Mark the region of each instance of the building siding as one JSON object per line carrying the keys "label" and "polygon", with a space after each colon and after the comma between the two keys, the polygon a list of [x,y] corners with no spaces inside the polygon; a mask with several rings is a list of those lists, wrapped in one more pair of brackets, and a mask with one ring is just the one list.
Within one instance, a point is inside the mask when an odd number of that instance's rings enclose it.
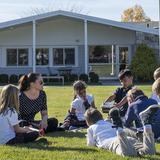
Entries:
{"label": "building siding", "polygon": [[[52,52],[52,48],[57,47],[70,46],[77,47],[78,53],[77,66],[72,67],[72,73],[80,74],[85,72],[85,62],[84,57],[85,59],[84,40],[84,22],[76,19],[68,18],[59,16],[61,17],[55,17],[45,21],[36,24],[36,48],[49,48],[50,53]],[[22,74],[27,73],[32,71],[32,24],[28,24],[20,26],[14,27],[4,30],[0,30],[0,73],[15,74]],[[135,42],[135,31],[128,30],[110,26],[100,24],[96,23],[88,22],[88,45],[123,45],[134,46]],[[6,67],[6,48],[29,48],[29,67]],[[60,67],[54,67],[51,63],[46,67],[37,67],[37,72],[44,74],[57,74],[57,69]],[[52,58],[51,54],[49,58]]]}

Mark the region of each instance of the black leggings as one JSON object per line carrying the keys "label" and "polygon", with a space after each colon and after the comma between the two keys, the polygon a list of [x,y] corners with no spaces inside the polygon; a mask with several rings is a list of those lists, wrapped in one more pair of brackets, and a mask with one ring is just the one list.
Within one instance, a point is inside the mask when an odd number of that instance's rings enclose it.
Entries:
{"label": "black leggings", "polygon": [[[45,130],[45,133],[56,131],[57,129],[58,124],[58,120],[55,118],[50,118],[47,120],[48,126]],[[41,121],[39,120],[36,121],[28,122],[29,121],[24,121],[20,123],[20,125],[21,127],[26,126],[32,125],[34,129],[35,128],[40,129],[36,126],[37,125],[40,124]],[[33,124],[37,124],[35,125]]]}
{"label": "black leggings", "polygon": [[31,131],[33,132],[23,133],[17,133],[15,138],[12,139],[7,142],[6,144],[10,144],[8,145],[13,144],[18,144],[32,142],[36,140],[39,136],[39,133],[35,131]]}

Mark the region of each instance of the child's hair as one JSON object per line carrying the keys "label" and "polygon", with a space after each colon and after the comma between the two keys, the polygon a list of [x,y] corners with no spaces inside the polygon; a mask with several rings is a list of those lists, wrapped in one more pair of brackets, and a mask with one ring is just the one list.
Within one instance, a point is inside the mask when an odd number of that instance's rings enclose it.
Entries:
{"label": "child's hair", "polygon": [[125,77],[132,77],[133,76],[130,70],[128,69],[124,69],[126,70],[122,70],[120,71],[118,76],[119,80],[121,80]]}
{"label": "child's hair", "polygon": [[29,89],[30,87],[30,83],[32,83],[33,81],[33,83],[37,80],[40,75],[41,74],[35,73],[30,73],[27,75],[25,75],[20,78],[19,83],[19,87],[20,91],[25,91]]}
{"label": "child's hair", "polygon": [[152,87],[152,91],[156,93],[158,95],[160,95],[160,78],[159,78],[153,83]]}
{"label": "child's hair", "polygon": [[153,76],[155,81],[156,80],[159,78],[160,78],[160,67],[155,70]]}
{"label": "child's hair", "polygon": [[[78,92],[84,89],[86,89],[86,83],[80,80],[76,81],[73,83],[73,85],[74,91],[78,91]],[[75,99],[77,95],[74,93],[74,99]]]}
{"label": "child's hair", "polygon": [[90,125],[94,124],[100,120],[103,120],[103,116],[102,115],[97,109],[93,108],[89,108],[85,113],[85,118],[87,123]]}
{"label": "child's hair", "polygon": [[0,114],[5,112],[8,108],[15,108],[18,113],[19,109],[19,104],[18,93],[19,91],[17,87],[13,85],[9,84],[9,85],[4,86],[1,92],[0,99],[1,97],[0,104]]}
{"label": "child's hair", "polygon": [[133,100],[134,100],[139,97],[144,96],[145,96],[143,91],[137,88],[132,88],[134,89],[129,90],[127,94],[127,96],[131,97]]}

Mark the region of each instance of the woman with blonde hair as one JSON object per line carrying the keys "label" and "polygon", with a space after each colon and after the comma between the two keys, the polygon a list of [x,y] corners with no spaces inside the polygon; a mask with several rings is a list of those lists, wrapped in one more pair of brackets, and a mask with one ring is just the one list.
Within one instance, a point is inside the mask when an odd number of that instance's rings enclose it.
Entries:
{"label": "woman with blonde hair", "polygon": [[37,129],[37,131],[33,131],[33,129],[28,127],[25,127],[23,128],[19,126],[18,116],[19,108],[19,101],[18,97],[19,91],[17,87],[13,85],[9,84],[9,85],[4,86],[1,92],[0,97],[0,138],[0,144],[10,144],[25,143],[33,141],[39,137],[39,133]]}

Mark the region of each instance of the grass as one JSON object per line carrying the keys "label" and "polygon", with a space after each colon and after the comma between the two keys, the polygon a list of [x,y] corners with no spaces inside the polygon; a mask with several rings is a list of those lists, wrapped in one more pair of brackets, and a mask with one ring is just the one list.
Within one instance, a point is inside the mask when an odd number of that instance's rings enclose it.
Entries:
{"label": "grass", "polygon": [[[52,160],[50,159],[57,160],[97,160],[95,159],[104,160],[136,160],[141,159],[141,160],[145,159],[152,160],[160,160],[160,153],[154,156],[146,156],[142,158],[132,158],[126,157],[124,158],[116,155],[108,151],[94,147],[86,147],[86,141],[85,137],[86,131],[82,131],[84,132],[79,132],[75,133],[71,132],[55,132],[47,134],[44,138],[39,138],[36,142],[23,145],[9,146],[0,146],[0,160]],[[55,116],[61,123],[65,115],[70,106],[70,103],[73,97],[73,92],[71,87],[46,87],[45,90],[47,94],[49,115],[50,117]],[[111,94],[115,90],[116,86],[88,86],[88,92],[94,94],[96,106],[100,109],[99,105],[100,106],[105,97]],[[148,96],[151,94],[151,85],[139,86]],[[160,151],[160,145],[156,144],[157,151]],[[37,115],[36,119],[40,119],[40,115]],[[106,116],[104,113],[104,117]]]}

